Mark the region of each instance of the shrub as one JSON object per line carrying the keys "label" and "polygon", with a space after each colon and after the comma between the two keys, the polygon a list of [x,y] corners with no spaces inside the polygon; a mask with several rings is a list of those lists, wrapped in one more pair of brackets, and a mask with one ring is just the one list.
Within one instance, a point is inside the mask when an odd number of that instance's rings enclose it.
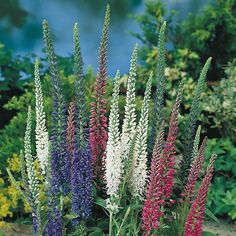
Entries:
{"label": "shrub", "polygon": [[13,58],[12,52],[5,47],[5,46],[0,43],[0,78],[1,76],[0,85],[1,98],[0,103],[0,111],[2,115],[1,123],[0,124],[0,128],[3,128],[8,122],[15,114],[15,110],[9,111],[4,108],[4,103],[5,104],[14,96],[21,96],[28,87],[29,83],[32,79],[33,66],[31,62],[32,60],[32,56],[26,57],[22,57],[18,56]]}
{"label": "shrub", "polygon": [[[30,212],[31,212],[31,210],[27,202],[24,198],[22,203],[22,197],[20,191],[17,190],[14,185],[12,185],[8,177],[1,172],[0,173],[0,191],[1,189],[0,198],[1,205],[0,208],[0,228],[8,227],[9,225],[8,223],[12,217],[13,218],[20,217],[20,215],[25,215]],[[7,168],[9,168],[14,175],[19,177],[20,173],[20,158],[17,154],[13,154],[13,156],[9,158],[7,164]],[[22,183],[17,182],[21,185]]]}
{"label": "shrub", "polygon": [[230,138],[235,145],[236,143],[236,128],[235,124],[236,114],[236,71],[236,60],[233,61],[231,61],[225,69],[226,78],[224,78],[220,81],[218,85],[213,86],[213,91],[209,92],[208,96],[204,100],[204,110],[210,114],[206,117],[209,124],[211,122],[211,128],[217,128],[223,138]]}
{"label": "shrub", "polygon": [[206,155],[208,159],[213,151],[218,155],[215,165],[215,174],[213,179],[213,183],[209,193],[209,196],[207,204],[210,210],[215,214],[223,217],[227,215],[234,220],[236,216],[236,211],[234,201],[235,203],[235,181],[236,179],[235,164],[236,148],[230,139],[225,139],[222,138],[218,139],[212,139],[208,140],[206,151]]}
{"label": "shrub", "polygon": [[199,55],[201,55],[201,63],[205,60],[211,55],[214,59],[212,66],[209,72],[209,80],[218,80],[224,75],[224,71],[222,69],[227,63],[235,58],[236,54],[236,48],[235,44],[236,38],[236,12],[235,14],[236,6],[236,0],[217,0],[212,2],[198,15],[191,15],[184,23],[180,23],[179,30],[180,34],[178,36],[179,38],[177,42],[176,46],[181,48],[183,47],[191,49],[191,51],[195,52]]}

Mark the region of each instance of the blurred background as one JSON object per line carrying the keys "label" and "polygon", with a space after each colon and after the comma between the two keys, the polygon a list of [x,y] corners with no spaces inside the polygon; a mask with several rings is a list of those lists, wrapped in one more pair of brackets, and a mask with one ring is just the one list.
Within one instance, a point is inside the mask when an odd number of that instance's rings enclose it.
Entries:
{"label": "blurred background", "polygon": [[[137,41],[139,45],[139,64],[136,88],[137,92],[137,109],[140,113],[142,99],[148,74],[152,69],[155,74],[158,53],[157,48],[158,32],[163,21],[167,21],[168,25],[166,51],[167,64],[165,73],[167,80],[165,110],[166,124],[168,119],[179,81],[184,80],[184,93],[180,121],[179,139],[184,136],[184,127],[190,108],[194,91],[202,66],[208,57],[213,57],[202,99],[202,115],[199,122],[202,126],[202,137],[208,136],[206,155],[207,162],[212,152],[216,152],[218,156],[214,180],[209,194],[207,207],[213,215],[224,220],[226,225],[224,230],[236,230],[233,226],[236,218],[236,110],[236,0],[62,0],[0,0],[0,228],[6,226],[9,222],[22,223],[26,224],[30,222],[29,214],[30,210],[26,202],[22,201],[20,195],[10,183],[6,173],[6,167],[10,168],[16,179],[20,176],[19,154],[22,149],[26,118],[27,105],[34,107],[34,92],[33,69],[35,57],[40,58],[41,62],[40,70],[47,114],[48,125],[50,128],[51,101],[49,76],[42,34],[42,19],[48,19],[53,36],[55,49],[58,57],[62,82],[67,102],[73,100],[73,43],[72,32],[74,23],[78,21],[86,84],[86,95],[88,106],[93,89],[98,63],[98,50],[105,9],[107,2],[111,7],[111,17],[108,56],[108,70],[109,78],[107,88],[108,98],[112,90],[112,79],[117,69],[120,69],[122,75],[121,86],[121,118],[123,114],[124,99],[130,56],[134,45]],[[181,152],[181,143],[178,143],[178,152]],[[154,92],[156,84],[154,79],[153,88]],[[223,230],[220,235],[227,235]]]}
{"label": "blurred background", "polygon": [[[1,0],[0,19],[0,42],[4,44],[16,54],[24,55],[28,53],[34,53],[38,56],[42,56],[43,41],[42,38],[42,23],[43,19],[48,19],[54,35],[55,48],[59,56],[67,56],[71,54],[73,48],[72,33],[73,23],[78,22],[81,34],[80,36],[85,65],[91,64],[94,68],[97,68],[97,54],[99,43],[105,6],[108,2],[111,7],[112,14],[110,32],[109,57],[113,59],[109,61],[109,72],[114,74],[118,67],[122,73],[127,73],[129,66],[129,58],[133,45],[137,40],[129,32],[140,32],[140,28],[138,23],[132,16],[143,13],[145,8],[145,0],[112,0],[108,1],[100,0],[43,0]],[[163,2],[168,12],[174,10],[179,13],[173,19],[176,23],[187,18],[189,13],[197,14],[210,0],[167,0]]]}

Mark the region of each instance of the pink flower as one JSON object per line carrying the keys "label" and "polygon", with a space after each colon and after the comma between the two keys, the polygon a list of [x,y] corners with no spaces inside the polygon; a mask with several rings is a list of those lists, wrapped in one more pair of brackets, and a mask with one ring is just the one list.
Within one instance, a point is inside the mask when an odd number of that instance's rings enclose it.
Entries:
{"label": "pink flower", "polygon": [[108,32],[110,17],[110,9],[108,5],[106,12],[100,45],[99,54],[99,63],[98,74],[95,83],[95,92],[93,100],[95,100],[91,104],[90,126],[90,130],[89,137],[92,155],[92,160],[94,172],[94,178],[99,182],[98,187],[102,187],[103,180],[104,176],[104,164],[106,145],[108,137],[107,130],[107,120],[106,116],[107,110],[106,105],[106,101],[104,98],[106,91],[107,69],[107,52]]}
{"label": "pink flower", "polygon": [[207,168],[206,173],[203,179],[194,201],[193,202],[186,220],[184,236],[201,236],[202,234],[202,224],[204,216],[205,206],[208,191],[211,181],[213,174],[214,168],[214,164],[216,157],[215,153],[211,158],[210,163]]}
{"label": "pink flower", "polygon": [[174,106],[172,110],[169,127],[169,131],[167,137],[167,138],[163,152],[162,157],[163,158],[164,172],[162,178],[164,190],[163,192],[165,196],[163,198],[168,199],[171,195],[172,190],[174,182],[174,176],[175,172],[174,168],[175,164],[175,147],[178,129],[178,120],[179,108],[181,100],[182,94],[182,89],[180,89],[177,95],[177,97]]}
{"label": "pink flower", "polygon": [[162,192],[162,181],[161,176],[162,178],[163,168],[164,166],[162,162],[163,160],[161,157],[163,138],[164,140],[164,134],[163,129],[160,133],[159,137],[154,147],[152,160],[151,167],[151,171],[149,180],[149,184],[147,189],[146,196],[142,213],[142,227],[145,236],[150,235],[151,230],[154,229],[158,228],[159,223],[159,219],[163,214],[164,213],[160,210],[160,206],[165,202],[162,198],[161,200]]}
{"label": "pink flower", "polygon": [[194,193],[194,189],[201,170],[202,165],[204,158],[204,154],[206,143],[207,138],[204,138],[203,142],[202,143],[197,156],[194,160],[191,167],[189,174],[187,183],[183,191],[182,196],[185,197],[186,201],[189,202]]}
{"label": "pink flower", "polygon": [[[151,171],[149,179],[149,183],[147,189],[142,215],[142,227],[145,236],[150,235],[151,231],[157,229],[159,225],[159,219],[163,216],[164,212],[162,211],[161,206],[167,203],[167,199],[170,198],[174,182],[174,177],[175,169],[174,171],[175,159],[175,147],[178,128],[178,120],[179,108],[181,99],[182,89],[180,89],[177,96],[171,115],[169,129],[166,142],[162,152],[162,145],[164,137],[163,129],[161,129],[159,136],[156,143],[154,147],[152,160],[151,167]],[[170,199],[170,203],[172,202]]]}
{"label": "pink flower", "polygon": [[74,102],[71,102],[68,110],[67,127],[67,138],[68,148],[70,157],[70,161],[74,149],[75,139],[75,106]]}

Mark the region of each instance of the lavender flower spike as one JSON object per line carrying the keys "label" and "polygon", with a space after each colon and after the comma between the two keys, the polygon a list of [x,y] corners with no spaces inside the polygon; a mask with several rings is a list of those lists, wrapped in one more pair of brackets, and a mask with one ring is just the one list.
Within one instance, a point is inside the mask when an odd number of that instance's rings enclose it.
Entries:
{"label": "lavender flower spike", "polygon": [[51,34],[49,28],[48,22],[44,19],[43,26],[43,30],[46,49],[48,55],[49,67],[51,83],[51,88],[53,100],[52,125],[52,130],[50,139],[51,141],[51,159],[52,191],[57,194],[61,192],[65,195],[69,192],[70,168],[69,158],[69,154],[66,139],[66,129],[67,125],[66,118],[66,105],[64,99],[59,73],[56,56],[54,50],[52,42]]}
{"label": "lavender flower spike", "polygon": [[74,128],[74,147],[72,152],[71,165],[71,181],[72,203],[72,210],[78,217],[72,221],[75,226],[82,220],[87,219],[91,215],[92,199],[92,180],[93,176],[92,167],[92,157],[89,145],[88,138],[88,130],[86,130],[86,114],[84,79],[83,70],[82,68],[83,64],[80,47],[78,29],[77,24],[75,24],[74,31],[74,68],[76,80],[75,89],[75,95],[76,93],[75,101]]}

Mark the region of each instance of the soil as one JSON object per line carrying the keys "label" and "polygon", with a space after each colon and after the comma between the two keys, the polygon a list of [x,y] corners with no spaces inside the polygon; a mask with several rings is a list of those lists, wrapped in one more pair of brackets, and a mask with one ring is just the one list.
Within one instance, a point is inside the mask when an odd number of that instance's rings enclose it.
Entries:
{"label": "soil", "polygon": [[204,223],[203,230],[206,231],[216,234],[218,236],[236,236],[236,222],[232,223],[229,224],[229,223],[223,220],[220,220],[220,223],[213,222],[209,221]]}
{"label": "soil", "polygon": [[[230,223],[230,224],[223,220],[220,220],[220,223],[212,222],[209,221],[204,223],[203,230],[203,231],[207,231],[215,234],[218,236],[236,236],[236,222],[234,223]],[[16,224],[12,224],[11,228],[4,230],[2,230],[3,234],[4,232],[3,236],[32,236],[32,227],[28,225]],[[0,236],[2,236],[1,233],[1,230],[0,232]]]}
{"label": "soil", "polygon": [[[11,224],[11,226],[7,229],[1,229],[0,231],[0,236],[32,236],[33,235],[32,232],[32,226],[20,224]],[[1,233],[2,231],[3,233],[3,235]]]}

